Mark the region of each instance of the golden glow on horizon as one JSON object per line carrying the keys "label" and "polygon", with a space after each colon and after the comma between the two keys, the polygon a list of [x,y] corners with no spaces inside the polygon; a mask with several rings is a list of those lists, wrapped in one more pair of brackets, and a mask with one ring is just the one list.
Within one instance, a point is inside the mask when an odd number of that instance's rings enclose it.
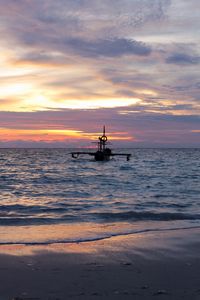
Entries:
{"label": "golden glow on horizon", "polygon": [[36,141],[51,141],[55,140],[57,141],[61,141],[71,138],[69,139],[78,138],[84,138],[83,133],[82,131],[68,130],[62,129],[64,130],[52,129],[39,129],[35,130],[31,129],[10,129],[0,128],[0,139],[5,141],[16,140],[21,139],[19,140]]}
{"label": "golden glow on horizon", "polygon": [[[0,139],[3,141],[14,141],[18,140],[35,141],[35,142],[40,141],[50,142],[51,141],[65,141],[69,139],[92,140],[97,141],[98,137],[103,133],[88,133],[81,131],[76,130],[56,129],[35,129],[37,130],[29,129],[12,129],[0,128]],[[122,141],[124,140],[129,141],[134,139],[133,137],[129,136],[127,136],[127,133],[124,133],[125,136],[122,136],[123,133],[118,134],[114,134],[110,133],[108,136],[109,140],[115,140]]]}
{"label": "golden glow on horizon", "polygon": [[111,136],[110,135],[109,140],[114,141],[114,140],[118,141],[122,140],[120,141],[128,141],[135,140],[133,137],[129,136],[125,137],[119,136]]}

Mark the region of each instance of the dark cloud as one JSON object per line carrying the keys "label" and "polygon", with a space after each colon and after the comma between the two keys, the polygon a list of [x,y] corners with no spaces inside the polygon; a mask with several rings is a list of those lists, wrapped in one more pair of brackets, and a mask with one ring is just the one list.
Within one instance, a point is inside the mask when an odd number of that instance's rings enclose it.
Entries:
{"label": "dark cloud", "polygon": [[[155,130],[174,129],[193,130],[198,129],[200,122],[200,115],[179,115],[166,113],[162,112],[163,113],[147,112],[141,111],[138,113],[131,112],[135,109],[139,109],[139,106],[136,105],[128,108],[117,108],[85,110],[76,110],[68,109],[49,111],[27,112],[0,112],[0,128],[27,129],[42,129],[40,128],[49,129],[66,129],[83,130],[87,132],[94,132],[98,131],[98,127],[105,123],[112,127],[116,128],[120,126],[125,131],[131,130],[133,133],[135,129],[147,130],[148,129]],[[124,110],[126,110],[126,115],[120,113]]]}
{"label": "dark cloud", "polygon": [[183,53],[175,53],[173,54],[166,59],[166,63],[170,64],[185,65],[194,65],[199,63],[200,61],[200,56],[195,56]]}
{"label": "dark cloud", "polygon": [[178,111],[182,110],[189,111],[195,110],[195,106],[191,104],[176,104],[178,105],[173,105],[168,108],[168,110]]}
{"label": "dark cloud", "polygon": [[62,66],[63,65],[72,65],[73,63],[73,59],[61,54],[57,55],[50,53],[52,52],[49,53],[45,51],[36,51],[34,52],[28,52],[24,55],[21,55],[17,58],[12,61],[15,63],[21,64],[26,63],[28,63],[36,65],[38,64],[41,65],[50,65],[48,66],[58,65]]}
{"label": "dark cloud", "polygon": [[115,94],[119,96],[130,97],[137,97],[137,93],[134,93],[133,91],[126,89],[122,89],[124,90],[117,90],[116,89]]}
{"label": "dark cloud", "polygon": [[[82,38],[85,43],[79,41],[84,49],[90,47],[104,46],[111,49],[114,44],[108,39],[120,39],[114,43],[121,48],[125,47],[131,48],[130,41],[122,40],[129,36],[134,36],[134,28],[139,27],[149,22],[156,22],[164,17],[171,1],[169,0],[108,0],[99,1],[95,0],[59,0],[55,1],[51,0],[38,0],[30,1],[22,0],[18,1],[4,0],[0,0],[2,19],[1,25],[5,30],[6,39],[10,38],[15,41],[23,42],[28,46],[32,46],[36,45],[50,48],[54,45],[62,47],[62,42],[67,39],[75,39],[70,43],[77,43],[76,39]],[[142,45],[134,44],[134,52],[145,53],[149,51],[145,46],[143,50]],[[103,40],[98,43],[86,42],[89,36],[93,40]]]}
{"label": "dark cloud", "polygon": [[67,39],[65,42],[66,46],[69,46],[74,52],[79,54],[83,56],[92,57],[97,57],[101,56],[110,57],[115,57],[125,55],[133,55],[146,56],[150,54],[151,52],[151,48],[143,43],[133,40],[126,39],[124,38],[120,38],[109,40],[102,40],[102,39],[94,41],[88,41],[81,39],[73,38],[71,39]]}

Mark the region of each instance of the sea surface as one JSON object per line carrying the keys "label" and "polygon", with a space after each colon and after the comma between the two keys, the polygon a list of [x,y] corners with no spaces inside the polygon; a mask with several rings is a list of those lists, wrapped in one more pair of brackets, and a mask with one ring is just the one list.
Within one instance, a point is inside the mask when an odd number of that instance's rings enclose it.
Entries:
{"label": "sea surface", "polygon": [[44,244],[78,242],[103,239],[118,235],[137,234],[142,232],[170,230],[195,227],[200,228],[200,149],[123,149],[117,151],[133,154],[129,162],[125,157],[117,157],[108,162],[96,162],[89,157],[72,158],[69,149],[0,149],[0,244]]}

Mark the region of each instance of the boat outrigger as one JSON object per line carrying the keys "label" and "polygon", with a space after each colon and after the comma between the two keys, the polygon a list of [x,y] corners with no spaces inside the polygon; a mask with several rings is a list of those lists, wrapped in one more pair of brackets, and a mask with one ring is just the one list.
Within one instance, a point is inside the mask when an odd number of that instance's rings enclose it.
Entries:
{"label": "boat outrigger", "polygon": [[98,138],[100,140],[96,143],[98,144],[98,148],[96,152],[71,152],[72,157],[74,158],[78,158],[80,154],[81,155],[88,155],[93,156],[96,161],[106,161],[110,160],[111,157],[118,156],[125,156],[128,162],[130,160],[131,154],[119,153],[113,153],[111,149],[107,147],[106,147],[108,139],[105,133],[105,125],[103,128],[103,135]]}

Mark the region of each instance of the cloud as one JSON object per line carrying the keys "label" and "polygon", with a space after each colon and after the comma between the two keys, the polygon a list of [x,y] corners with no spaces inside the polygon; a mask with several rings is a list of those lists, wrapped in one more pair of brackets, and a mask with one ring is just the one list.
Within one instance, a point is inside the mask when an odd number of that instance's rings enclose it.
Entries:
{"label": "cloud", "polygon": [[[196,115],[200,113],[199,84],[199,64],[200,54],[197,42],[200,23],[198,12],[199,4],[194,0],[189,1],[183,0],[74,0],[18,0],[0,0],[0,14],[1,62],[0,87],[1,92],[0,109],[5,111],[0,114],[0,126],[14,129],[18,127],[24,129],[29,128],[35,130],[50,128],[81,130],[88,132],[96,131],[105,122],[112,132],[122,130],[144,142],[152,143],[158,140],[163,143],[165,138],[173,141],[184,133],[187,140],[191,141],[188,130],[198,130]],[[90,103],[96,103],[100,109],[91,109]],[[9,115],[6,111],[18,111],[18,113]],[[102,109],[104,102],[108,104],[106,109]],[[181,66],[188,66],[186,73]],[[134,105],[134,98],[140,100]],[[119,107],[113,107],[116,100]],[[120,108],[120,102],[126,106]],[[192,122],[194,115],[196,119]]]}
{"label": "cloud", "polygon": [[124,131],[130,130],[138,129],[153,129],[157,128],[157,130],[170,129],[185,129],[192,130],[199,126],[200,119],[200,115],[180,115],[165,113],[146,112],[142,110],[137,114],[131,111],[138,108],[137,104],[133,106],[128,108],[126,118],[121,114],[122,108],[116,108],[85,110],[73,110],[69,109],[34,112],[0,112],[0,128],[31,129],[61,129],[81,131],[82,130],[89,132],[94,132],[98,131],[98,126],[102,127],[102,123],[109,124],[108,127],[117,127],[118,122]]}
{"label": "cloud", "polygon": [[200,56],[193,56],[188,54],[182,53],[174,53],[166,59],[166,63],[171,64],[183,65],[187,66],[192,65],[199,64],[200,60]]}
{"label": "cloud", "polygon": [[[196,146],[200,144],[195,131],[199,129],[200,119],[200,115],[193,115],[181,116],[164,113],[156,113],[140,111],[139,113],[133,113],[129,107],[130,113],[125,115],[121,114],[118,109],[101,109],[89,111],[79,110],[68,110],[44,112],[20,113],[0,113],[0,128],[4,128],[4,132],[6,135],[6,129],[10,129],[14,137],[16,130],[20,130],[27,131],[27,143],[19,134],[16,142],[18,146],[35,146],[31,141],[31,133],[29,138],[29,132],[34,133],[34,137],[38,136],[36,145],[47,146],[56,146],[56,139],[51,141],[50,136],[42,134],[41,137],[39,135],[40,131],[52,131],[56,130],[63,131],[63,141],[58,138],[58,145],[68,147],[72,145],[79,145],[90,146],[90,142],[89,137],[92,132],[97,137],[105,123],[109,137],[113,134],[120,131],[124,137],[134,137],[134,140],[124,141],[113,141],[114,145],[128,146],[167,145],[181,145]],[[82,132],[76,140],[67,136],[64,138],[65,131],[69,130]],[[3,136],[0,129],[1,140],[4,140]],[[85,140],[85,133],[88,137]],[[14,143],[14,139],[10,145]]]}
{"label": "cloud", "polygon": [[86,0],[82,1],[74,0],[59,0],[55,1],[51,0],[38,0],[30,1],[22,0],[18,1],[6,0],[0,0],[1,9],[1,13],[4,17],[1,22],[2,27],[5,31],[5,36],[16,43],[24,43],[28,46],[38,45],[50,46],[54,43],[59,47],[63,40],[81,38],[86,41],[89,36],[91,40],[105,40],[129,37],[134,37],[135,30],[150,22],[156,22],[161,20],[165,17],[167,9],[170,6],[171,0],[108,0],[104,0],[100,1],[96,0]]}
{"label": "cloud", "polygon": [[94,57],[104,56],[107,57],[115,57],[125,55],[133,55],[146,56],[150,54],[151,52],[151,48],[143,43],[133,40],[126,39],[124,38],[120,38],[109,40],[104,40],[88,41],[80,39],[74,38],[70,39],[67,39],[65,42],[66,46],[69,46],[76,53],[80,54],[81,56]]}
{"label": "cloud", "polygon": [[11,61],[15,66],[15,64],[21,66],[26,64],[29,65],[36,66],[40,66],[44,65],[46,67],[66,66],[72,66],[74,62],[72,58],[63,54],[59,53],[55,53],[46,51],[34,51],[32,52],[28,52],[22,55],[23,54],[18,55],[18,57],[12,59]]}

